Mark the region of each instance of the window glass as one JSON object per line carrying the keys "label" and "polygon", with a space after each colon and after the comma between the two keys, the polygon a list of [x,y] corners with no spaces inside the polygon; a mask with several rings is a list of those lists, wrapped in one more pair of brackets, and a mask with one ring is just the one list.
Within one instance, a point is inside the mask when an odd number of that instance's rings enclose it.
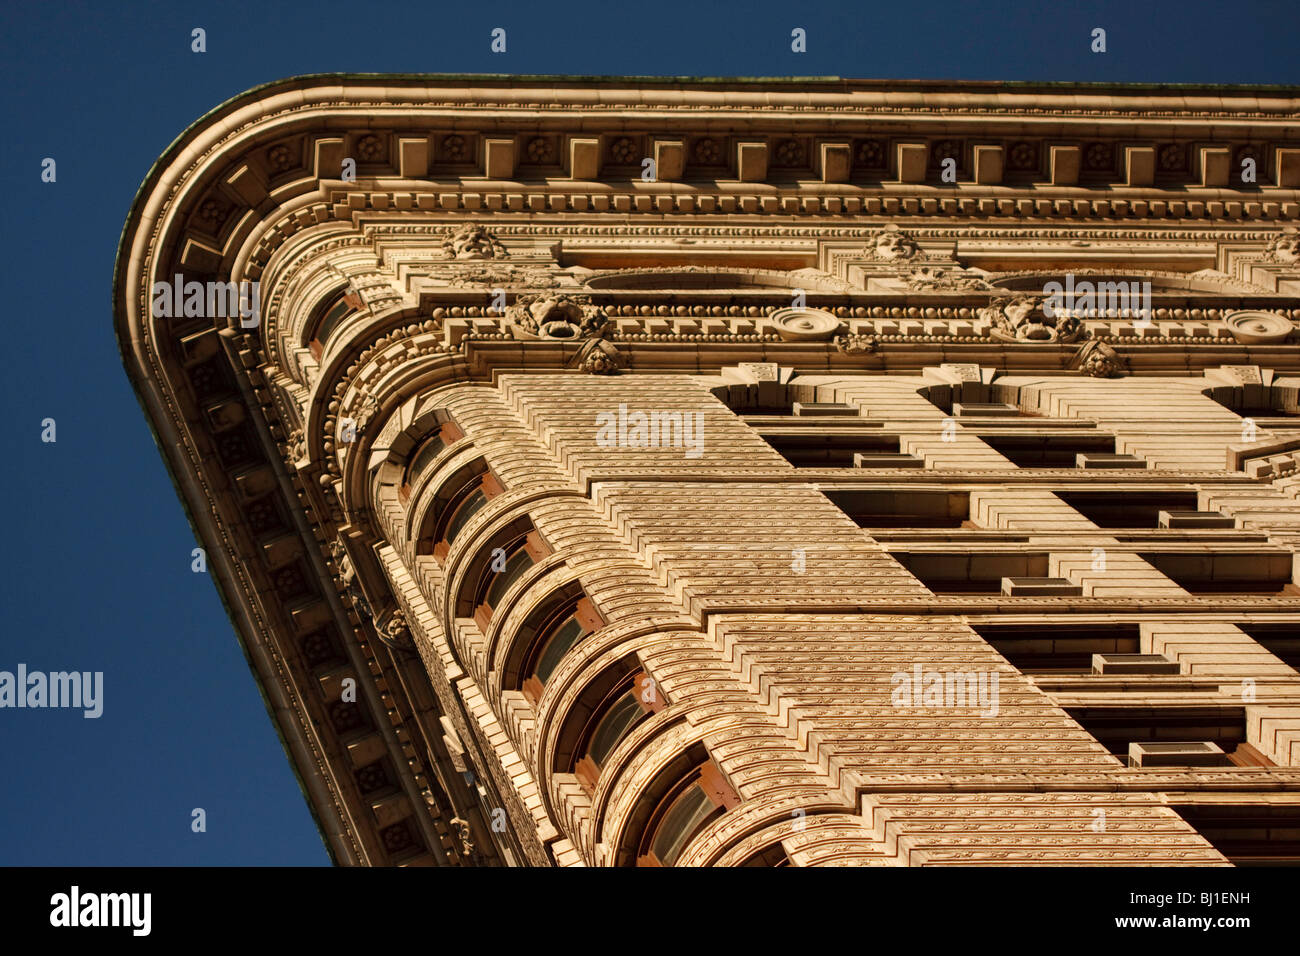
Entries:
{"label": "window glass", "polygon": [[693,784],[677,798],[664,816],[656,832],[651,848],[659,864],[672,867],[690,839],[718,809],[697,782]]}
{"label": "window glass", "polygon": [[459,532],[474,514],[486,504],[488,499],[481,488],[476,488],[461,504],[453,515],[446,528],[443,540],[450,544]]}
{"label": "window glass", "polygon": [[423,443],[409,462],[406,473],[406,483],[420,474],[427,465],[433,461],[446,446],[440,436],[435,434]]}
{"label": "window glass", "polygon": [[508,555],[504,569],[500,571],[491,571],[492,563],[489,562],[487,573],[493,577],[488,589],[485,602],[490,607],[495,608],[502,597],[509,588],[533,562],[521,540]]}
{"label": "window glass", "polygon": [[599,722],[592,736],[588,755],[598,767],[603,765],[609,754],[623,738],[646,714],[637,697],[637,688],[633,687],[626,693],[618,698]]}
{"label": "window glass", "polygon": [[341,298],[325,314],[318,324],[312,338],[323,344],[328,342],[329,336],[342,319],[352,311],[346,300]]}
{"label": "window glass", "polygon": [[575,614],[568,617],[555,631],[539,657],[535,670],[536,677],[544,686],[564,655],[578,640],[585,633]]}

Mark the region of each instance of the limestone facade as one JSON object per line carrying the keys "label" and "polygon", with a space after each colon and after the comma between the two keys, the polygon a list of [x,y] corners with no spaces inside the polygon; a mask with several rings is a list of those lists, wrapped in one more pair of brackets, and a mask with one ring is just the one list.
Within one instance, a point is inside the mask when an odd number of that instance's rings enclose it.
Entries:
{"label": "limestone facade", "polygon": [[[906,83],[327,76],[283,81],[233,99],[188,129],[152,170],[126,223],[115,281],[116,326],[125,362],[335,860],[348,865],[1226,865],[1300,861],[1300,352],[1300,91]],[[257,315],[159,314],[156,288],[184,282],[257,284]]]}

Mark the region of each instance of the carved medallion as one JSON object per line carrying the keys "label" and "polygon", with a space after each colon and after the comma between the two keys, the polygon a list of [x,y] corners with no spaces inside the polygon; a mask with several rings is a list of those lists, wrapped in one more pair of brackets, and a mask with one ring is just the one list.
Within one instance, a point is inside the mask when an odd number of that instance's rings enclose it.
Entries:
{"label": "carved medallion", "polygon": [[774,311],[769,317],[770,325],[784,341],[805,342],[828,341],[840,330],[841,322],[837,317],[825,310],[805,308],[785,308]]}
{"label": "carved medallion", "polygon": [[1223,320],[1224,324],[1230,331],[1237,342],[1244,344],[1255,344],[1278,343],[1286,341],[1294,330],[1293,324],[1288,318],[1275,312],[1261,311],[1238,311],[1228,314]]}

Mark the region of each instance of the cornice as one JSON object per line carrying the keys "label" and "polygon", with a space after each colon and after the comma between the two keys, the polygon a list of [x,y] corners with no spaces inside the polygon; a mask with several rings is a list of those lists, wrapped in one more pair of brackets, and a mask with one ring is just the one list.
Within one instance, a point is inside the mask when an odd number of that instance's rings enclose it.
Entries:
{"label": "cornice", "polygon": [[721,78],[479,74],[309,74],[260,85],[221,104],[197,122],[206,124],[251,100],[264,101],[280,95],[312,97],[322,90],[341,91],[348,101],[369,107],[393,106],[418,97],[433,106],[460,110],[488,105],[547,111],[594,105],[613,110],[642,109],[667,106],[711,110],[803,110],[831,104],[883,110],[939,112],[973,107],[1009,113],[1070,116],[1115,115],[1144,103],[1157,115],[1179,116],[1187,114],[1293,116],[1300,87],[1281,85],[1240,85],[945,81],[846,79],[835,77],[781,77]]}

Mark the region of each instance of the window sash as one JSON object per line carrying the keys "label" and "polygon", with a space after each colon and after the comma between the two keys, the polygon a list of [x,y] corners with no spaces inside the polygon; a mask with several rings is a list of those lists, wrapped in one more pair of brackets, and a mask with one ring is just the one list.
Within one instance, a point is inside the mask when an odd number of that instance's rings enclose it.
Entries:
{"label": "window sash", "polygon": [[409,485],[412,479],[416,479],[433,460],[446,448],[446,444],[441,434],[439,433],[431,436],[422,443],[410,460],[407,466],[404,484]]}
{"label": "window sash", "polygon": [[698,781],[689,786],[673,803],[665,813],[651,842],[651,851],[661,866],[673,866],[685,847],[707,821],[721,811]]}
{"label": "window sash", "polygon": [[348,296],[344,295],[339,297],[324,313],[315,326],[311,336],[311,346],[313,352],[318,361],[328,341],[330,336],[343,319],[360,307],[358,302],[355,306]]}
{"label": "window sash", "polygon": [[505,568],[498,572],[492,570],[492,559],[487,564],[486,573],[491,575],[491,581],[487,586],[484,602],[490,609],[495,608],[508,589],[534,562],[522,540],[516,543],[516,547],[507,554]]}
{"label": "window sash", "polygon": [[566,652],[576,644],[581,637],[586,633],[575,612],[567,617],[554,631],[539,655],[534,670],[534,675],[544,687]]}
{"label": "window sash", "polygon": [[597,768],[603,766],[609,755],[636,725],[649,714],[639,700],[639,689],[635,684],[621,696],[617,698],[597,723],[592,733],[587,754]]}
{"label": "window sash", "polygon": [[480,486],[474,489],[458,506],[447,523],[443,537],[443,541],[449,545],[453,542],[456,536],[474,514],[487,504],[488,497]]}

